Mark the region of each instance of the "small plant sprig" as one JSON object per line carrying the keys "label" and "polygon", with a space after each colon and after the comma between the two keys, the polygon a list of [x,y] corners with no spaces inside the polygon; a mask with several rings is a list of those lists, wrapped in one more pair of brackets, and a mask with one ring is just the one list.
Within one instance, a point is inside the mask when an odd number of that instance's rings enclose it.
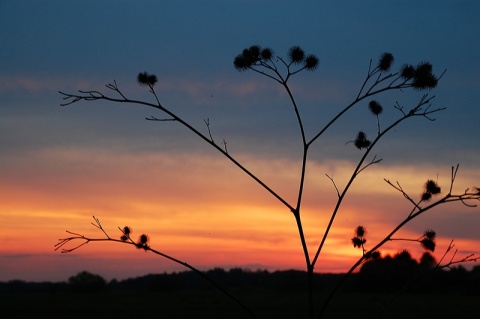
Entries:
{"label": "small plant sprig", "polygon": [[[135,242],[132,237],[132,228],[128,226],[122,228],[118,227],[122,235],[121,235],[119,239],[110,237],[101,224],[99,219],[93,216],[94,222],[90,223],[102,232],[105,237],[97,238],[88,237],[77,233],[72,232],[67,230],[66,232],[73,236],[59,239],[58,243],[54,245],[54,251],[61,249],[61,253],[69,253],[76,250],[90,242],[101,242],[103,241],[120,243],[132,245],[138,249],[142,249],[153,253],[189,269],[201,276],[237,304],[252,318],[256,318],[256,316],[241,302],[230,293],[204,273],[188,263],[179,260],[171,256],[161,252],[153,248],[149,245],[150,237],[146,234],[141,234]],[[81,243],[71,248],[65,248],[64,246],[72,242],[79,242]]]}
{"label": "small plant sprig", "polygon": [[[474,187],[472,190],[467,189],[462,193],[453,194],[453,186],[459,169],[459,165],[451,167],[451,177],[449,191],[441,198],[429,204],[432,197],[441,194],[441,189],[435,181],[429,180],[424,184],[423,191],[418,201],[414,201],[411,196],[405,192],[398,182],[395,185],[387,179],[384,181],[400,192],[413,206],[412,210],[408,214],[406,218],[402,221],[386,236],[371,249],[365,249],[366,237],[366,228],[362,226],[355,227],[355,235],[351,240],[354,248],[361,248],[363,253],[357,261],[349,270],[329,295],[326,300],[318,318],[321,318],[334,295],[339,288],[352,273],[363,263],[370,258],[375,258],[379,256],[379,249],[389,241],[399,240],[404,241],[415,241],[420,243],[423,248],[433,252],[435,248],[436,231],[429,229],[426,230],[421,237],[414,239],[394,238],[393,236],[403,227],[412,220],[437,206],[451,202],[459,202],[468,207],[475,207],[478,205],[470,203],[473,201],[480,201],[480,191],[478,187]],[[479,257],[475,257],[473,253],[462,259],[454,261],[455,253],[450,262],[442,268],[458,263],[476,261]],[[424,207],[419,206],[422,203],[429,203],[428,205]],[[447,253],[454,247],[447,248]],[[443,260],[444,256],[439,263]]]}
{"label": "small plant sprig", "polygon": [[390,241],[411,241],[420,243],[422,247],[426,250],[433,252],[435,251],[436,245],[435,241],[436,237],[436,233],[435,231],[431,229],[426,229],[428,230],[425,230],[422,236],[416,239],[400,238],[390,238]]}

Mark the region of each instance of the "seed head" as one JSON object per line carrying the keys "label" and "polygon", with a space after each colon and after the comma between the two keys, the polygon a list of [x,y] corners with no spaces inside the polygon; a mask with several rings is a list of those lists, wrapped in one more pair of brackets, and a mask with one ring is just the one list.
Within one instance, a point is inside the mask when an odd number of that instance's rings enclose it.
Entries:
{"label": "seed head", "polygon": [[432,194],[432,195],[436,195],[440,193],[441,193],[441,189],[438,185],[434,180],[427,180],[427,181],[425,184],[425,191]]}
{"label": "seed head", "polygon": [[308,55],[305,59],[305,68],[309,71],[314,71],[318,68],[319,62],[319,58],[314,55]]}
{"label": "seed head", "polygon": [[419,90],[430,89],[435,88],[438,82],[438,80],[435,75],[432,74],[432,65],[428,62],[422,62],[417,65],[412,85],[415,88]]}
{"label": "seed head", "polygon": [[432,198],[432,194],[428,192],[424,192],[421,196],[421,200],[424,201],[428,201]]}
{"label": "seed head", "polygon": [[401,77],[407,80],[413,78],[415,75],[415,69],[412,65],[408,64],[406,64],[402,66],[400,72]]}
{"label": "seed head", "polygon": [[377,101],[373,100],[369,102],[369,108],[372,113],[377,116],[382,113],[383,109],[383,108]]}
{"label": "seed head", "polygon": [[357,228],[356,226],[355,233],[357,237],[364,237],[366,233],[366,229],[362,226],[358,226]]}
{"label": "seed head", "polygon": [[139,238],[139,244],[140,242],[143,246],[144,245],[148,244],[149,240],[149,236],[145,234],[142,234]]}
{"label": "seed head", "polygon": [[381,55],[378,64],[378,68],[382,71],[388,71],[391,67],[392,64],[394,60],[393,54],[386,52]]}
{"label": "seed head", "polygon": [[298,46],[295,46],[291,47],[288,54],[289,54],[290,61],[296,64],[297,64],[301,63],[304,59],[305,57],[305,53],[303,49],[302,49]]}
{"label": "seed head", "polygon": [[420,241],[422,242],[420,242],[423,248],[432,252],[434,252],[436,244],[435,243],[432,239],[426,238],[425,238]]}
{"label": "seed head", "polygon": [[358,149],[367,148],[371,145],[371,142],[366,138],[366,134],[362,131],[360,131],[357,135],[357,137],[354,142],[354,144]]}
{"label": "seed head", "polygon": [[261,52],[261,56],[262,60],[269,60],[271,59],[273,55],[273,51],[269,48],[264,48]]}
{"label": "seed head", "polygon": [[152,87],[156,84],[158,80],[157,76],[153,74],[149,74],[148,72],[142,72],[137,75],[137,80],[140,85],[145,85],[152,86]]}
{"label": "seed head", "polygon": [[354,237],[351,239],[353,244],[355,248],[361,248],[364,243],[365,245],[366,239],[357,237]]}
{"label": "seed head", "polygon": [[123,233],[128,236],[129,235],[133,232],[132,231],[131,227],[127,226],[126,225],[123,229]]}
{"label": "seed head", "polygon": [[256,45],[253,45],[248,48],[244,49],[241,54],[237,55],[234,60],[234,64],[235,68],[239,71],[244,71],[246,70],[256,63],[261,59],[260,54],[261,50],[260,46]]}
{"label": "seed head", "polygon": [[431,240],[435,240],[436,234],[436,232],[435,231],[431,229],[427,229],[424,233],[424,237],[425,237]]}

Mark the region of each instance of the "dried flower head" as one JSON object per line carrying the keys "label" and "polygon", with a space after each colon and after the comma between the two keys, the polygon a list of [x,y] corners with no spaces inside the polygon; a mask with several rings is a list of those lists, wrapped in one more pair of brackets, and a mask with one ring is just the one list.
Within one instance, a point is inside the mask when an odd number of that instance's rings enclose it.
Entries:
{"label": "dried flower head", "polygon": [[129,235],[132,233],[132,228],[128,226],[125,226],[122,231],[123,231],[124,234],[128,236]]}
{"label": "dried flower head", "polygon": [[235,68],[239,71],[244,71],[248,69],[253,63],[253,61],[252,60],[247,58],[242,54],[238,55],[237,55],[234,60],[234,64]]}
{"label": "dried flower head", "polygon": [[303,49],[302,49],[298,46],[295,46],[291,47],[288,54],[291,62],[297,64],[301,63],[304,59],[305,57],[305,53]]}
{"label": "dried flower head", "polygon": [[261,54],[261,59],[264,60],[269,60],[271,59],[273,55],[273,51],[269,48],[264,48],[264,50],[263,48],[261,52],[260,56]]}
{"label": "dried flower head", "polygon": [[355,235],[358,237],[364,237],[366,233],[366,231],[365,227],[361,226],[357,226],[355,229]]}
{"label": "dried flower head", "polygon": [[142,234],[139,238],[139,243],[143,244],[144,245],[148,244],[149,240],[149,236],[145,234]]}
{"label": "dried flower head", "polygon": [[436,232],[435,231],[431,229],[427,229],[424,233],[424,237],[425,237],[431,240],[435,240],[436,234]]}
{"label": "dried flower head", "polygon": [[377,116],[382,113],[383,109],[383,107],[377,101],[373,100],[369,102],[369,108],[372,113]]}
{"label": "dried flower head", "polygon": [[421,199],[423,201],[428,201],[432,198],[432,194],[428,192],[424,192],[423,194],[422,192]]}
{"label": "dried flower head", "polygon": [[137,76],[137,80],[139,84],[143,85],[147,85],[148,81],[148,73],[146,72],[140,72]]}
{"label": "dried flower head", "polygon": [[423,248],[432,252],[434,252],[436,244],[435,243],[432,239],[426,238],[425,238],[420,241],[422,242],[420,242]]}
{"label": "dried flower head", "polygon": [[148,72],[140,72],[137,76],[137,80],[140,85],[146,85],[151,86],[153,87],[158,81],[158,80],[157,76],[153,74],[149,74]]}
{"label": "dried flower head", "polygon": [[353,244],[355,248],[361,248],[363,244],[367,243],[366,242],[366,239],[357,237],[354,237],[351,239]]}
{"label": "dried flower head", "polygon": [[119,238],[123,241],[126,241],[130,238],[126,235],[123,235]]}
{"label": "dried flower head", "polygon": [[400,72],[401,77],[407,80],[413,78],[415,75],[415,69],[412,65],[408,64],[406,64],[401,67]]}
{"label": "dried flower head", "polygon": [[259,60],[260,56],[260,53],[261,49],[259,45],[252,45],[246,50],[248,51],[243,50],[252,56],[251,57],[255,59],[255,60]]}
{"label": "dried flower head", "polygon": [[354,142],[354,144],[358,149],[367,148],[371,145],[371,142],[366,138],[366,134],[364,132],[360,131],[357,135],[357,137]]}
{"label": "dried flower head", "polygon": [[381,55],[378,64],[378,68],[382,71],[388,71],[391,67],[392,64],[394,60],[393,54],[386,52]]}
{"label": "dried flower head", "polygon": [[432,69],[432,65],[428,62],[422,62],[417,65],[412,85],[415,88],[419,90],[435,88],[438,82],[438,80],[434,74],[433,76]]}
{"label": "dried flower head", "polygon": [[309,71],[315,71],[318,67],[319,64],[319,60],[317,56],[313,55],[308,55],[305,59],[305,68]]}
{"label": "dried flower head", "polygon": [[441,189],[438,185],[434,180],[427,180],[427,182],[425,184],[425,191],[434,195],[441,193]]}
{"label": "dried flower head", "polygon": [[241,54],[237,55],[234,60],[234,64],[235,68],[239,71],[244,71],[251,67],[253,65],[260,60],[260,50],[261,50],[260,46],[256,45],[253,45],[248,48],[244,49]]}

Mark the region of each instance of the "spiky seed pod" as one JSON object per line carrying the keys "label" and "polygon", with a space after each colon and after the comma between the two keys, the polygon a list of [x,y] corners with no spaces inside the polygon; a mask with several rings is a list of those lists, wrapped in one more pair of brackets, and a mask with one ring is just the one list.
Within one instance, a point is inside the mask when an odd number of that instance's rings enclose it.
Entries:
{"label": "spiky seed pod", "polygon": [[126,235],[123,235],[119,238],[123,241],[126,241],[130,238]]}
{"label": "spiky seed pod", "polygon": [[357,138],[360,139],[364,139],[366,138],[366,134],[362,131],[361,131],[357,134]]}
{"label": "spiky seed pod", "polygon": [[269,60],[271,59],[273,55],[273,51],[269,48],[266,48],[262,49],[262,50],[260,54],[262,59],[263,60]]}
{"label": "spiky seed pod", "polygon": [[382,113],[383,109],[383,107],[377,101],[373,100],[369,102],[369,108],[372,113],[377,116]]}
{"label": "spiky seed pod", "polygon": [[355,228],[355,233],[357,237],[364,237],[366,233],[366,231],[365,227],[361,226],[359,226]]}
{"label": "spiky seed pod", "polygon": [[261,59],[260,54],[260,50],[261,50],[260,46],[256,45],[253,45],[248,48],[244,49],[241,54],[237,55],[234,60],[234,64],[235,68],[239,71],[245,71]]}
{"label": "spiky seed pod", "polygon": [[413,78],[415,75],[415,69],[412,65],[408,64],[406,64],[401,67],[400,72],[401,77],[407,80]]}
{"label": "spiky seed pod", "polygon": [[357,248],[361,248],[364,243],[365,245],[366,239],[361,238],[357,237],[354,237],[351,239],[354,247]]}
{"label": "spiky seed pod", "polygon": [[242,54],[238,55],[237,55],[234,60],[234,67],[239,71],[244,71],[248,69],[253,63],[253,61],[252,60],[247,58]]}
{"label": "spiky seed pod", "polygon": [[137,80],[140,85],[148,85],[148,80],[149,74],[146,72],[140,72],[137,76]]}
{"label": "spiky seed pod", "polygon": [[305,57],[305,53],[303,49],[302,49],[298,46],[295,46],[291,47],[288,54],[289,54],[290,61],[296,64],[297,64],[301,63],[304,59]]}
{"label": "spiky seed pod", "polygon": [[371,145],[371,142],[366,138],[366,134],[364,132],[360,131],[357,136],[357,137],[354,142],[354,144],[358,149],[367,148]]}
{"label": "spiky seed pod", "polygon": [[425,191],[433,195],[437,195],[437,194],[441,193],[441,189],[435,181],[431,180],[427,180],[427,181],[425,184]]}
{"label": "spiky seed pod", "polygon": [[319,61],[318,57],[312,54],[306,57],[304,62],[305,66],[305,68],[309,71],[314,71],[318,68],[319,62]]}
{"label": "spiky seed pod", "polygon": [[145,234],[142,234],[139,238],[139,243],[143,245],[144,245],[148,244],[149,240],[149,236]]}
{"label": "spiky seed pod", "polygon": [[421,200],[424,201],[428,201],[432,198],[432,194],[428,192],[424,192],[421,196]]}
{"label": "spiky seed pod", "polygon": [[148,84],[153,87],[158,81],[158,80],[157,76],[153,74],[149,74],[147,80]]}
{"label": "spiky seed pod", "polygon": [[435,248],[436,245],[434,241],[428,238],[425,238],[420,241],[422,242],[420,242],[423,248],[432,252],[434,252]]}
{"label": "spiky seed pod", "polygon": [[415,88],[419,90],[435,88],[438,82],[438,80],[435,75],[432,74],[432,65],[428,62],[422,62],[418,64],[415,70],[415,74],[412,85]]}
{"label": "spiky seed pod", "polygon": [[394,59],[393,55],[391,53],[385,52],[380,57],[378,64],[378,68],[382,71],[387,71],[391,68],[392,62],[393,64]]}
{"label": "spiky seed pod", "polygon": [[253,45],[248,48],[249,55],[250,54],[254,59],[258,60],[260,56],[260,53],[261,49],[259,45]]}
{"label": "spiky seed pod", "polygon": [[156,75],[152,74],[150,74],[147,72],[142,72],[137,75],[137,80],[140,85],[147,85],[152,87],[156,84],[158,80]]}
{"label": "spiky seed pod", "polygon": [[128,236],[129,235],[132,233],[132,228],[128,226],[125,226],[123,229],[123,233]]}
{"label": "spiky seed pod", "polygon": [[431,240],[435,240],[436,234],[436,232],[435,231],[431,229],[427,229],[424,233],[424,237],[425,237]]}

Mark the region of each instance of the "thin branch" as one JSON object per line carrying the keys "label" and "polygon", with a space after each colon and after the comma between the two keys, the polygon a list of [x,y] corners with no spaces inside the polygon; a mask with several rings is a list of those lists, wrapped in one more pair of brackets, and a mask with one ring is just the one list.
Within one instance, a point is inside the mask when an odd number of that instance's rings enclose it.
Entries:
{"label": "thin branch", "polygon": [[[69,105],[82,100],[88,101],[99,100],[105,100],[113,102],[135,104],[156,108],[170,116],[172,121],[177,121],[206,142],[216,149],[231,161],[236,166],[253,179],[290,210],[292,212],[296,209],[291,205],[271,188],[239,162],[235,159],[221,147],[211,141],[209,137],[206,136],[180,117],[160,104],[156,105],[151,103],[137,100],[112,98],[104,95],[96,91],[78,91],[82,94],[70,94],[59,91],[60,94],[64,95],[63,100],[69,101],[60,105],[64,106]],[[155,118],[150,120],[156,120]]]}
{"label": "thin branch", "polygon": [[328,178],[330,179],[337,193],[337,196],[340,197],[340,193],[338,188],[335,183],[333,177],[328,176],[330,175],[325,174],[327,177]]}
{"label": "thin branch", "polygon": [[[401,222],[386,236],[382,240],[369,250],[354,264],[330,293],[323,306],[318,317],[321,318],[333,297],[346,280],[353,272],[355,269],[365,261],[367,257],[384,245],[388,241],[390,241],[395,234],[408,223],[412,220],[437,206],[450,202],[470,200],[468,201],[475,200],[480,201],[480,192],[466,192],[461,194],[448,194],[427,206],[421,208],[414,214],[410,214]],[[452,175],[452,184],[455,179],[456,173],[458,169],[458,165],[457,168]],[[452,261],[454,257],[450,260]]]}
{"label": "thin branch", "polygon": [[93,216],[95,223],[90,223],[94,226],[102,231],[106,238],[92,238],[79,234],[68,231],[66,232],[74,236],[60,239],[58,244],[54,245],[55,251],[62,247],[66,244],[71,242],[81,240],[80,244],[69,249],[62,248],[62,253],[69,253],[77,249],[90,242],[106,241],[131,245],[146,251],[150,251],[153,253],[169,260],[185,267],[200,275],[233,301],[239,305],[243,310],[249,314],[252,319],[257,317],[242,303],[230,293],[204,273],[186,262],[177,259],[150,247],[147,243],[135,243],[127,233],[119,227],[119,228],[123,235],[123,239],[115,239],[110,237],[103,228],[98,218]]}
{"label": "thin branch", "polygon": [[213,143],[215,143],[211,133],[209,118],[205,119],[204,118],[204,122],[207,127],[209,136],[210,137],[210,141]]}

